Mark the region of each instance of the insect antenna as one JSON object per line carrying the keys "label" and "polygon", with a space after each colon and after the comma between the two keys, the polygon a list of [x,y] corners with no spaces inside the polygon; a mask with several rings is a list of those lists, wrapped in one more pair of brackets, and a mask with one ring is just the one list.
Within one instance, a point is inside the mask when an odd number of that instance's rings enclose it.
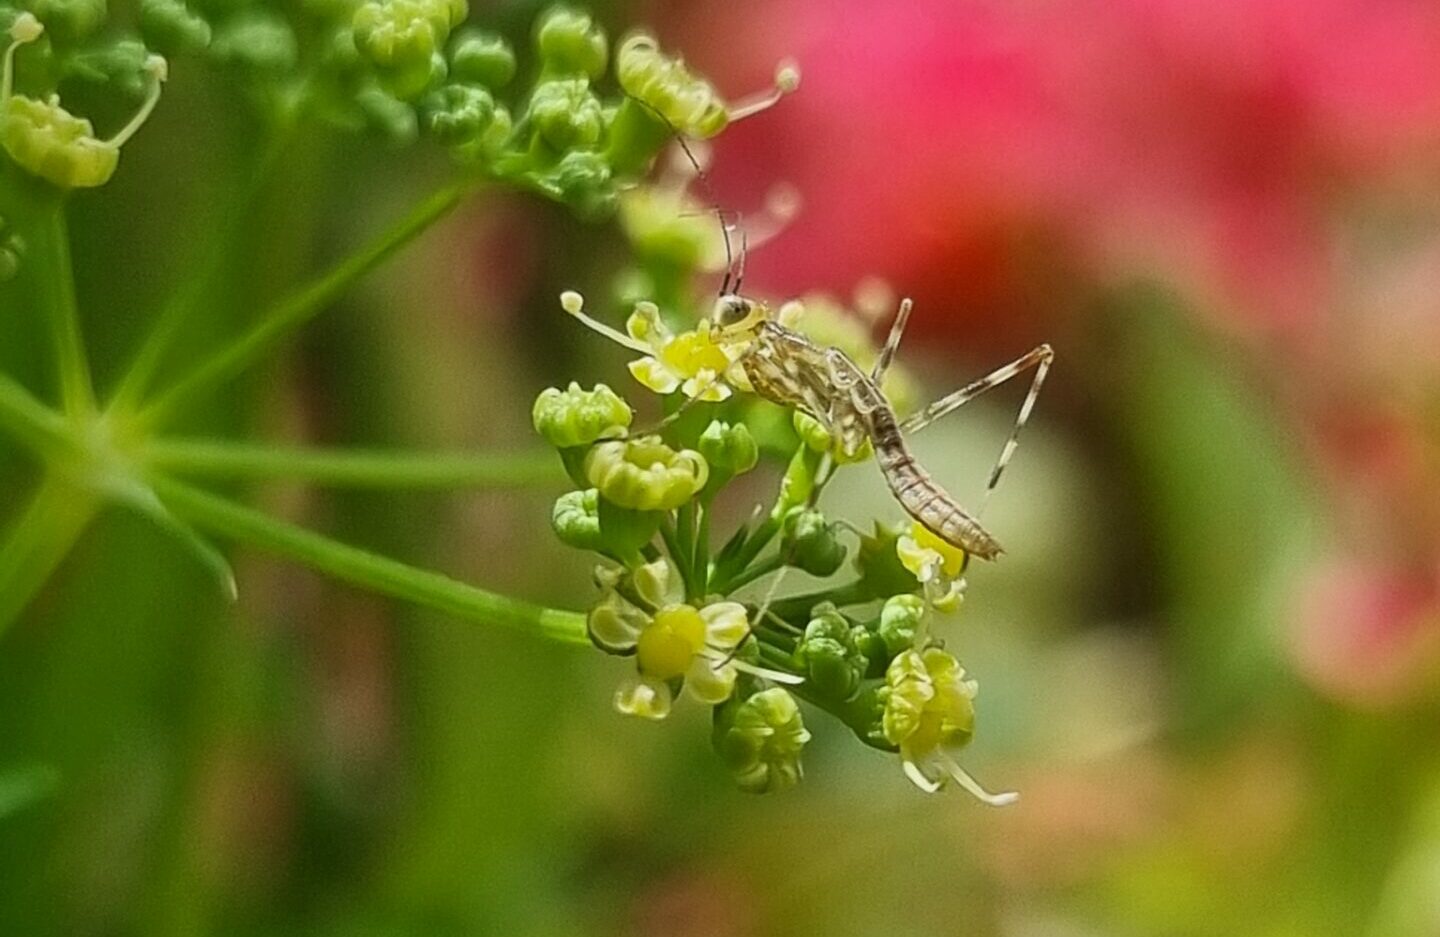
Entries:
{"label": "insect antenna", "polygon": [[[709,205],[707,213],[713,213],[719,222],[723,241],[726,267],[718,295],[723,296],[731,292],[732,278],[734,281],[734,291],[738,292],[743,279],[746,250],[745,232],[741,224],[741,212],[723,209],[715,195],[708,173],[687,142],[685,137],[663,113],[651,104],[632,96],[627,96],[654,115],[670,129],[673,138],[694,170],[696,178]],[[741,232],[741,245],[738,276],[736,272],[736,261],[730,235],[731,225],[727,220],[728,215],[734,217],[734,226]]]}

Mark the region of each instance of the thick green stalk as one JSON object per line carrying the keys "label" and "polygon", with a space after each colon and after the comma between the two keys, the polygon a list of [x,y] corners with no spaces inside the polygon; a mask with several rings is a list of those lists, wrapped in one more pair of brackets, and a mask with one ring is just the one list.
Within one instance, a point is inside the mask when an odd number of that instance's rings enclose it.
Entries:
{"label": "thick green stalk", "polygon": [[13,523],[0,547],[0,636],[6,631],[56,569],[97,512],[100,502],[95,494],[52,477],[43,482],[28,507]]}
{"label": "thick green stalk", "polygon": [[30,394],[26,389],[7,375],[0,374],[0,429],[31,450],[47,459],[74,454],[76,443],[67,420]]}
{"label": "thick green stalk", "polygon": [[322,312],[357,280],[379,266],[401,248],[457,206],[471,188],[469,183],[455,183],[439,191],[416,207],[411,213],[365,248],[349,257],[317,280],[282,300],[261,316],[251,330],[197,366],[141,411],[139,421],[142,427],[152,427],[162,423],[218,385],[236,376],[274,350],[287,336]]}
{"label": "thick green stalk", "polygon": [[333,540],[158,474],[150,479],[156,493],[170,509],[199,528],[278,554],[353,584],[477,622],[508,627],[566,643],[589,644],[585,621],[581,614],[542,607],[470,586],[438,573],[420,569]]}
{"label": "thick green stalk", "polygon": [[281,478],[335,487],[433,489],[484,488],[512,488],[565,485],[567,477],[552,452],[467,454],[463,453],[399,453],[369,450],[325,450],[277,447],[223,441],[163,439],[148,443],[139,454],[142,462],[159,470],[183,475],[227,479]]}
{"label": "thick green stalk", "polygon": [[39,305],[49,327],[59,383],[60,396],[65,412],[73,417],[89,416],[95,409],[95,399],[89,366],[80,327],[64,202],[57,199],[43,209],[42,216],[31,237],[34,263],[39,270]]}

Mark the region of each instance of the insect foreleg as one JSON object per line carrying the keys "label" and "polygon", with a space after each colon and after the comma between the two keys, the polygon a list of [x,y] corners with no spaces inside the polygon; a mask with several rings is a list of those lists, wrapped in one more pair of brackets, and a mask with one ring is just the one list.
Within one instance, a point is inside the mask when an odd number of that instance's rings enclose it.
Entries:
{"label": "insect foreleg", "polygon": [[913,305],[911,299],[905,298],[901,302],[885,344],[879,354],[871,373],[871,381],[878,387],[882,385],[884,376],[898,348]]}

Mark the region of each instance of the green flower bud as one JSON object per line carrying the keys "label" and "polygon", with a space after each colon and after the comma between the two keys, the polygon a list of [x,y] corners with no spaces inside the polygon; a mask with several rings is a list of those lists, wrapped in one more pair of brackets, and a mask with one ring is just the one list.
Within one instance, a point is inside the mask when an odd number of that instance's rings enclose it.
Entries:
{"label": "green flower bud", "polygon": [[451,26],[449,7],[437,0],[373,0],[358,8],[352,20],[356,48],[365,59],[373,65],[386,88],[397,97],[407,100],[417,97],[436,81],[442,79],[448,66],[440,53]]}
{"label": "green flower bud", "polygon": [[584,471],[590,483],[599,489],[602,496],[618,506],[644,511],[668,511],[679,507],[699,493],[708,478],[708,466],[700,453],[690,450],[675,451],[655,437],[642,437],[633,440],[602,442],[591,448],[584,461]]}
{"label": "green flower bud", "polygon": [[598,490],[592,489],[568,492],[556,500],[551,517],[552,528],[559,539],[567,545],[578,549],[597,551],[603,548],[599,510],[600,500]]}
{"label": "green flower bud", "polygon": [[608,42],[604,33],[588,13],[564,7],[552,7],[538,18],[536,30],[536,44],[547,74],[582,74],[592,78],[599,78],[605,71],[608,55]]}
{"label": "green flower bud", "polygon": [[108,12],[106,0],[31,0],[26,4],[31,12],[58,39],[64,42],[72,42],[85,37],[96,31],[104,22]]}
{"label": "green flower bud", "polygon": [[803,717],[794,699],[786,689],[775,687],[754,694],[740,702],[734,697],[716,708],[713,736],[714,747],[724,762],[730,767],[740,788],[750,793],[765,793],[792,788],[804,775],[799,755],[812,736],[804,726]]}
{"label": "green flower bud", "polygon": [[515,54],[507,42],[499,35],[473,28],[463,30],[457,35],[450,52],[451,75],[459,81],[476,83],[497,90],[507,85],[514,77],[516,70]]}
{"label": "green flower bud", "polygon": [[140,28],[146,43],[166,55],[173,55],[205,49],[211,42],[212,34],[210,23],[192,11],[180,0],[142,0],[140,8]]}
{"label": "green flower bud", "polygon": [[647,34],[635,34],[622,43],[617,56],[616,76],[625,93],[661,118],[671,132],[702,138],[709,138],[719,133],[729,121],[726,106],[709,82],[692,74],[681,59],[668,57],[662,53],[655,39]]}
{"label": "green flower bud", "polygon": [[268,74],[279,74],[292,70],[298,60],[298,49],[295,34],[287,22],[277,14],[261,9],[247,9],[228,20],[215,31],[210,47],[211,54],[220,62]]}
{"label": "green flower bud", "polygon": [[54,100],[43,102],[15,94],[6,103],[0,128],[0,138],[5,150],[20,167],[62,189],[98,187],[110,179],[118,165],[119,148],[94,137],[93,127],[87,119],[72,115]]}
{"label": "green flower bud", "polygon": [[593,390],[586,391],[575,381],[566,390],[547,388],[538,396],[532,409],[532,417],[535,428],[551,445],[561,449],[588,445],[598,440],[624,436],[633,418],[632,410],[625,401],[605,384],[597,384]]}
{"label": "green flower bud", "polygon": [[781,554],[789,559],[790,564],[815,576],[824,577],[834,574],[844,562],[847,552],[846,547],[838,541],[836,525],[828,523],[821,512],[814,510],[800,510],[786,518]]}
{"label": "green flower bud", "polygon": [[142,95],[149,86],[152,79],[146,68],[152,54],[143,43],[133,39],[118,41],[71,56],[69,60],[69,69],[73,75],[95,82],[106,84],[127,95]]}
{"label": "green flower bud", "polygon": [[894,595],[885,601],[881,612],[876,633],[883,641],[888,655],[892,658],[913,648],[922,625],[926,608],[924,600],[913,594]]}
{"label": "green flower bud", "polygon": [[414,141],[418,134],[418,119],[413,107],[379,87],[373,85],[358,92],[354,99],[357,106],[366,119],[366,123],[397,145],[404,145]]}
{"label": "green flower bud", "polygon": [[870,661],[857,647],[854,640],[854,626],[830,604],[826,603],[817,607],[795,652],[795,658],[798,665],[803,668],[807,679],[806,685],[817,693],[834,700],[845,700],[855,691],[869,668]]}
{"label": "green flower bud", "polygon": [[715,476],[723,475],[727,478],[750,471],[758,462],[758,446],[745,423],[732,424],[714,419],[699,437],[697,448],[709,464]]}
{"label": "green flower bud", "polygon": [[876,520],[872,534],[862,537],[856,558],[855,564],[868,593],[871,597],[891,596],[917,592],[918,586],[915,576],[902,563],[897,555],[896,546],[899,537],[908,531],[907,527],[887,526]]}
{"label": "green flower bud", "polygon": [[565,154],[553,168],[526,174],[524,178],[541,192],[572,207],[582,217],[593,219],[608,217],[615,210],[618,196],[612,180],[610,167],[602,154],[589,150],[575,150]]}
{"label": "green flower bud", "polygon": [[587,79],[577,78],[545,81],[536,87],[530,102],[529,114],[540,136],[554,150],[562,152],[574,149],[592,147],[599,141],[604,129],[604,117],[600,102],[590,90]]}
{"label": "green flower bud", "polygon": [[493,98],[488,90],[480,86],[461,84],[448,84],[430,94],[425,101],[426,120],[429,130],[443,143],[450,145],[476,144],[494,119],[495,107]]}

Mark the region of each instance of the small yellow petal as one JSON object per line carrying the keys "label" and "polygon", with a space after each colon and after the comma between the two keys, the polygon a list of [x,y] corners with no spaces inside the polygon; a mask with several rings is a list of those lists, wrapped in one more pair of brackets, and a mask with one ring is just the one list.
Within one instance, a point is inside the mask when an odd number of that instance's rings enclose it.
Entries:
{"label": "small yellow petal", "polygon": [[641,679],[637,677],[630,680],[617,689],[614,698],[614,707],[621,713],[657,721],[666,718],[671,710],[672,696],[670,689],[666,684]]}
{"label": "small yellow petal", "polygon": [[628,366],[629,371],[642,385],[659,394],[670,394],[680,387],[681,382],[678,377],[656,358],[647,356],[630,362]]}

